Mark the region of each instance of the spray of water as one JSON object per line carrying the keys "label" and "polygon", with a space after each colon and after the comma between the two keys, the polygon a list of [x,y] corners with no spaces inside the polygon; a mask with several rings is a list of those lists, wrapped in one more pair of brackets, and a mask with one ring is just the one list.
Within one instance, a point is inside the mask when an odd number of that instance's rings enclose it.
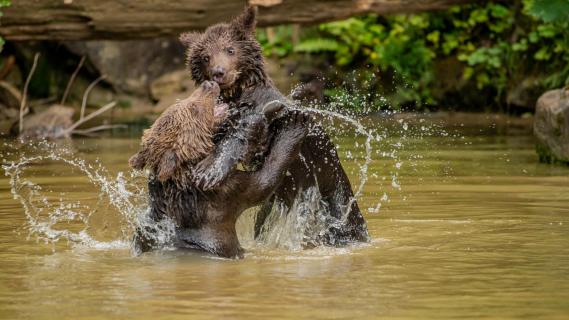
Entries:
{"label": "spray of water", "polygon": [[[156,223],[148,219],[148,211],[146,189],[138,182],[144,175],[134,172],[130,172],[128,177],[120,171],[116,177],[109,176],[103,166],[90,164],[84,160],[77,158],[67,149],[58,148],[53,144],[44,141],[32,146],[34,156],[21,155],[19,160],[2,166],[9,179],[13,198],[19,201],[24,209],[30,234],[47,243],[56,243],[63,239],[75,246],[82,246],[99,249],[114,248],[130,248],[130,236],[135,228],[151,228],[159,231],[154,233],[157,238],[158,243],[167,243],[173,234],[174,226],[172,222],[168,220]],[[120,237],[109,241],[99,240],[92,235],[91,224],[91,219],[98,210],[97,205],[91,207],[84,205],[79,201],[68,200],[65,193],[61,193],[58,198],[53,196],[53,191],[46,190],[40,185],[33,182],[26,174],[26,170],[47,162],[56,162],[64,165],[73,170],[78,171],[98,190],[99,203],[105,201],[119,214],[118,220],[120,224]]]}
{"label": "spray of water", "polygon": [[300,190],[292,206],[288,207],[282,203],[276,202],[263,226],[258,240],[264,247],[285,248],[289,250],[298,251],[304,248],[319,246],[326,235],[333,228],[341,228],[346,222],[349,216],[352,205],[363,193],[365,185],[368,180],[368,170],[373,154],[372,141],[378,137],[372,131],[368,129],[353,117],[340,113],[321,108],[315,104],[310,107],[298,107],[291,104],[290,108],[314,114],[320,118],[320,125],[325,128],[329,127],[324,121],[333,123],[334,119],[350,126],[352,136],[359,135],[365,137],[364,148],[365,155],[362,163],[358,164],[359,168],[359,184],[354,191],[354,195],[347,203],[340,219],[335,218],[330,215],[326,203],[323,199],[317,187],[313,187],[306,190]]}
{"label": "spray of water", "polygon": [[[150,220],[145,174],[135,172],[119,173],[115,176],[110,176],[102,165],[91,165],[68,150],[55,148],[52,144],[44,142],[33,148],[32,155],[18,154],[18,160],[3,165],[6,175],[10,177],[11,190],[14,198],[22,204],[28,221],[27,226],[31,234],[44,241],[54,243],[63,239],[75,245],[99,248],[130,248],[132,233],[134,229],[153,230],[147,234],[156,237],[156,242],[167,246],[174,233],[174,224],[166,219],[159,223]],[[252,231],[240,232],[240,236],[246,234],[242,240],[246,244],[272,248],[284,248],[295,251],[319,245],[318,240],[334,225],[341,225],[349,213],[347,208],[342,219],[335,219],[326,214],[326,205],[316,187],[306,190],[300,190],[298,198],[290,209],[276,202],[266,226],[271,226],[263,232],[259,241],[252,241]],[[26,177],[26,171],[34,165],[51,161],[55,161],[77,171],[95,186],[101,201],[107,202],[117,215],[116,219],[120,221],[120,235],[110,240],[97,238],[91,224],[92,217],[99,209],[71,201],[63,195],[58,199],[48,196],[41,185],[33,182],[33,177]],[[357,162],[359,182],[356,188],[354,198],[349,201],[357,201],[364,193],[364,188],[370,177],[368,173],[369,167],[376,156],[398,159],[397,150],[402,149],[401,145],[390,146],[390,150],[374,151],[372,143],[377,143],[385,139],[387,133],[378,133],[376,129],[367,128],[353,116],[329,110],[313,105],[302,110],[318,115],[326,123],[322,123],[324,128],[330,128],[329,123],[339,122],[339,126],[334,126],[334,131],[365,138],[362,144],[356,141],[352,147],[345,152],[345,160]],[[378,212],[382,202],[388,201],[387,193],[383,192],[382,196],[377,198],[377,205],[367,212]],[[395,183],[400,187],[397,177],[397,171],[401,165],[392,171],[392,187]],[[251,215],[246,214],[242,220],[249,219],[246,229],[251,230]],[[357,158],[351,153],[356,150],[361,150],[363,157]],[[372,172],[371,177],[379,179],[377,172]]]}

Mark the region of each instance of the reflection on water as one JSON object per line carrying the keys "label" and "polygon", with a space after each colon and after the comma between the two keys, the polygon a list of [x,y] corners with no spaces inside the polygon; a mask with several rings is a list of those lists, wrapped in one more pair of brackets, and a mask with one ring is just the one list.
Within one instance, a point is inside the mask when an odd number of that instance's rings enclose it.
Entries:
{"label": "reflection on water", "polygon": [[[525,318],[566,319],[569,314],[569,168],[537,164],[531,137],[526,135],[504,136],[481,136],[478,129],[464,128],[459,133],[419,122],[389,120],[391,127],[384,123],[368,122],[368,126],[375,126],[381,139],[374,141],[374,157],[368,170],[368,179],[359,202],[366,216],[373,241],[369,244],[339,249],[326,248],[298,251],[262,246],[250,240],[252,215],[245,214],[239,224],[240,234],[248,251],[244,260],[232,261],[213,258],[197,252],[178,250],[165,250],[133,258],[127,247],[93,249],[72,246],[65,240],[46,244],[29,233],[26,217],[20,203],[12,198],[8,176],[0,180],[0,318],[73,318],[149,318],[287,318],[458,318],[465,314],[475,318]],[[26,175],[40,186],[52,205],[58,204],[63,192],[66,203],[80,203],[89,220],[86,231],[99,242],[123,237],[124,218],[119,211],[80,170],[54,161],[41,161],[26,169]],[[93,165],[98,158],[111,178],[127,170],[127,159],[138,148],[138,140],[114,138],[103,140],[75,140],[72,145],[74,155]],[[344,138],[336,140],[353,185],[358,185],[364,139]],[[59,230],[82,230],[79,221],[62,221]],[[6,162],[22,151],[3,147],[2,157]]]}

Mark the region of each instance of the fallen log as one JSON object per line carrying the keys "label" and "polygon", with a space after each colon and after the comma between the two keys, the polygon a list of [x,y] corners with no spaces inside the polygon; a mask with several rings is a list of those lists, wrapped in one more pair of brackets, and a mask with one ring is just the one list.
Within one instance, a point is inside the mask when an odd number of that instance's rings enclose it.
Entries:
{"label": "fallen log", "polygon": [[[75,0],[13,0],[11,6],[3,9],[4,15],[0,20],[0,36],[11,41],[44,40],[60,40],[125,39],[150,38],[176,35],[183,31],[194,29],[202,29],[221,21],[226,21],[240,12],[247,2],[242,0],[147,0],[125,1]],[[249,0],[249,4],[259,5],[259,26],[266,26],[282,24],[306,24],[343,19],[354,15],[372,12],[383,14],[404,13],[444,9],[452,5],[484,1],[478,0]]]}

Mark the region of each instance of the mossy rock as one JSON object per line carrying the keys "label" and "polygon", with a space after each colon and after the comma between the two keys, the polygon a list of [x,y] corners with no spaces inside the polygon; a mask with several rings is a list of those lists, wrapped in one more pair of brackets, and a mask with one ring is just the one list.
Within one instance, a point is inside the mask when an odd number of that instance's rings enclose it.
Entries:
{"label": "mossy rock", "polygon": [[569,165],[569,160],[558,159],[546,145],[537,142],[536,147],[536,151],[538,155],[540,163],[557,164],[562,164]]}
{"label": "mossy rock", "polygon": [[569,163],[569,87],[561,89],[548,91],[541,96],[537,102],[534,120],[534,134],[537,139],[537,145],[536,150],[541,162],[552,163]]}

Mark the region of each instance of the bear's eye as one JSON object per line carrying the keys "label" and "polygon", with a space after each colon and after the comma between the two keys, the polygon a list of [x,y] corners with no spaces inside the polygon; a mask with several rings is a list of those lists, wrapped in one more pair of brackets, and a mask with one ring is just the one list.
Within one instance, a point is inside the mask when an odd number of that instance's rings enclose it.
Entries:
{"label": "bear's eye", "polygon": [[205,56],[201,58],[203,59],[202,60],[207,63],[208,61],[209,63],[209,56]]}
{"label": "bear's eye", "polygon": [[226,47],[226,52],[230,55],[234,55],[235,53],[235,49],[232,47],[228,47],[227,49]]}

